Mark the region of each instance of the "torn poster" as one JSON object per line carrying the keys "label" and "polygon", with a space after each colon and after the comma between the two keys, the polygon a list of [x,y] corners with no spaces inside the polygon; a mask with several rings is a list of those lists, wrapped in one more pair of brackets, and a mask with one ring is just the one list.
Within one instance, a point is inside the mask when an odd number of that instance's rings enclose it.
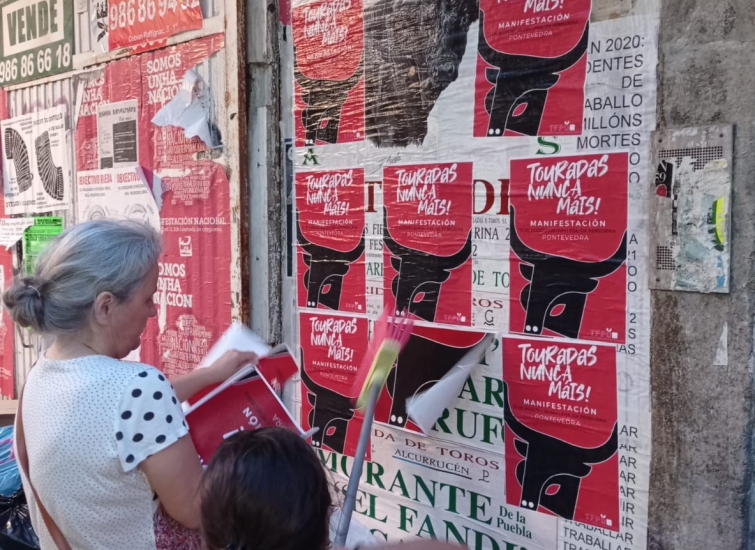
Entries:
{"label": "torn poster", "polygon": [[161,231],[160,220],[157,204],[140,167],[119,169],[77,172],[77,220],[81,222],[106,218],[129,219],[149,224],[157,231]]}
{"label": "torn poster", "polygon": [[616,358],[615,347],[550,341],[515,339],[504,339],[503,359],[506,480],[506,502],[510,504],[618,532],[620,528],[619,503],[619,473]]}
{"label": "torn poster", "polygon": [[477,68],[475,90],[474,136],[479,137],[578,135],[582,133],[582,120],[590,27],[591,0],[558,0],[520,1],[480,0]]}
{"label": "torn poster", "polygon": [[160,181],[161,196],[160,218],[164,250],[158,262],[159,271],[158,286],[154,301],[158,310],[157,317],[150,319],[142,338],[141,360],[156,366],[168,374],[184,374],[195,369],[231,322],[231,239],[229,182],[222,166],[212,161],[195,161],[175,175],[162,177]]}
{"label": "torn poster", "polygon": [[384,187],[384,307],[397,314],[405,314],[424,321],[467,326],[471,326],[472,288],[472,162],[392,166],[383,169]]}
{"label": "torn poster", "polygon": [[138,128],[138,100],[129,100],[116,103],[108,103],[100,104],[97,109],[97,122],[99,167],[102,169],[132,167],[138,164],[138,145],[139,141]]}
{"label": "torn poster", "polygon": [[510,332],[532,335],[558,335],[569,338],[625,343],[626,337],[626,290],[628,153],[606,153],[571,156],[555,156],[512,160],[511,165],[510,212],[510,263],[511,267]]}
{"label": "torn poster", "polygon": [[365,314],[365,248],[364,169],[345,169],[331,171],[300,173],[296,174],[297,230],[297,285],[298,303],[300,307],[323,308]]}
{"label": "torn poster", "polygon": [[349,394],[368,343],[368,322],[366,318],[330,315],[313,312],[300,312],[299,318],[302,335],[307,335],[300,341],[302,392],[301,424],[304,432],[316,427],[320,430],[312,436],[312,445],[354,457],[364,416],[355,414],[352,400],[358,396]]}
{"label": "torn poster", "polygon": [[182,84],[175,96],[153,117],[152,123],[158,126],[176,126],[184,129],[184,136],[188,139],[199,137],[209,149],[217,146],[209,129],[209,90],[207,85],[194,69],[190,69],[186,73]]}
{"label": "torn poster", "polygon": [[10,215],[44,213],[68,209],[71,203],[71,175],[68,159],[68,149],[66,145],[66,106],[59,106],[52,109],[39,111],[3,121],[0,125],[3,135],[3,175],[6,213]]}
{"label": "torn poster", "polygon": [[728,294],[730,286],[730,223],[732,168],[732,129],[729,125],[665,131],[656,135],[654,157],[656,169],[653,193],[651,197],[651,242],[654,255],[649,286],[656,289]]}
{"label": "torn poster", "polygon": [[34,219],[34,224],[25,230],[22,243],[23,247],[23,261],[25,274],[30,275],[34,273],[37,257],[49,242],[59,235],[63,230],[63,217],[39,217]]}
{"label": "torn poster", "polygon": [[23,218],[4,218],[0,219],[0,247],[4,247],[7,249],[16,244],[22,237],[26,228],[34,224],[34,218],[25,217]]}
{"label": "torn poster", "polygon": [[363,0],[350,0],[343,2],[334,2],[330,0],[293,0],[293,30],[295,85],[295,117],[296,147],[360,141],[364,138],[364,61]]}

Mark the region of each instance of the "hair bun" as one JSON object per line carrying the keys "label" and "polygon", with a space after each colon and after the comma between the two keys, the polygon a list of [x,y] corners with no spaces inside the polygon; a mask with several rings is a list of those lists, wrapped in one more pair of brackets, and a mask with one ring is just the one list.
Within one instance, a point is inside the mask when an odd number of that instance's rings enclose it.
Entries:
{"label": "hair bun", "polygon": [[45,329],[44,301],[43,296],[44,281],[40,278],[35,276],[25,276],[16,281],[3,295],[3,302],[11,317],[15,323],[25,328],[29,328],[42,333]]}

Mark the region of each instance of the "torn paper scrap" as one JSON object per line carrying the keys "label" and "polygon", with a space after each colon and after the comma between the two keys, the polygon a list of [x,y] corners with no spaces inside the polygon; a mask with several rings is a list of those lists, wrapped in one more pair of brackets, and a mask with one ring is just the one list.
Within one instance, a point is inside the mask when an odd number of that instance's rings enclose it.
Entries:
{"label": "torn paper scrap", "polygon": [[34,218],[28,217],[21,218],[7,218],[0,220],[0,246],[3,246],[7,249],[16,244],[21,239],[26,228],[34,224]]}
{"label": "torn paper scrap", "polygon": [[205,83],[195,70],[189,69],[186,73],[181,87],[175,97],[158,111],[151,121],[159,127],[170,126],[176,126],[184,129],[184,134],[187,139],[198,137],[210,148],[216,147],[209,126],[209,91]]}
{"label": "torn paper scrap", "polygon": [[255,353],[258,357],[262,357],[271,352],[272,348],[267,344],[255,333],[240,323],[234,322],[215,344],[198,366],[198,368],[205,368],[217,361],[222,355],[228,351],[233,350],[251,352]]}

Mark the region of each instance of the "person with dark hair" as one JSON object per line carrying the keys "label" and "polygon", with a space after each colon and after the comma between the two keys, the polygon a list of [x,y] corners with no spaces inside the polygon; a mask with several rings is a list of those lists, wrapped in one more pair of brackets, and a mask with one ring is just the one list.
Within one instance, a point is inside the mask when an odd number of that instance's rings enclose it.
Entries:
{"label": "person with dark hair", "polygon": [[72,226],[50,243],[37,258],[34,274],[17,280],[3,295],[4,304],[16,324],[55,339],[29,372],[18,402],[15,444],[33,526],[40,538],[41,550],[163,550],[187,550],[199,548],[199,488],[202,470],[180,403],[204,387],[225,380],[244,365],[257,361],[254,354],[230,351],[211,366],[171,380],[155,367],[121,360],[139,347],[142,331],[157,311],[153,300],[158,290],[158,261],[162,248],[159,234],[142,223],[104,219]]}
{"label": "person with dark hair", "polygon": [[[204,474],[201,486],[201,530],[205,550],[325,550],[331,547],[330,534],[330,520],[333,504],[328,477],[314,450],[297,434],[281,428],[263,428],[253,431],[241,431],[228,438],[218,447]],[[460,550],[460,546],[432,540],[403,543],[399,545],[380,545],[380,549],[425,550]]]}

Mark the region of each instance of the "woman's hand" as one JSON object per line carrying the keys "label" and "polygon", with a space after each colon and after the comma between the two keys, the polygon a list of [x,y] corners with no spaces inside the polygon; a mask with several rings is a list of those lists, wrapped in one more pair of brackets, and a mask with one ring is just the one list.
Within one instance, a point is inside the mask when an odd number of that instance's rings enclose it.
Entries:
{"label": "woman's hand", "polygon": [[230,377],[243,367],[250,364],[258,364],[259,358],[255,353],[235,350],[230,350],[223,354],[220,358],[207,368],[210,373],[211,371],[214,382],[219,383],[224,381]]}

